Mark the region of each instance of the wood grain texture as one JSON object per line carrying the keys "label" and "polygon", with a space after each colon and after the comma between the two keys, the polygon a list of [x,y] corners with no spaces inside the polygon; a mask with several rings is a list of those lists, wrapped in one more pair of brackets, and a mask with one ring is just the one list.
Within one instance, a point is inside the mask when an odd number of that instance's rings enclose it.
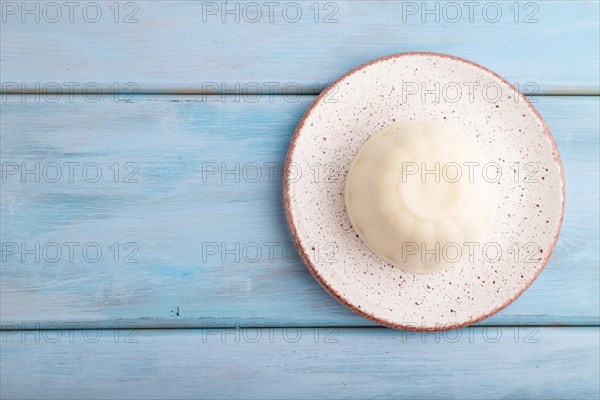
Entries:
{"label": "wood grain texture", "polygon": [[428,399],[455,398],[462,399],[549,398],[597,399],[599,395],[599,331],[597,327],[573,328],[540,328],[536,331],[512,328],[473,328],[447,332],[443,336],[414,334],[374,328],[331,330],[261,329],[221,331],[207,330],[144,330],[119,334],[115,339],[115,331],[87,332],[86,336],[80,331],[46,332],[4,332],[0,362],[2,369],[0,395],[8,399],[91,399],[108,398],[137,399],[206,398],[275,399],[288,398],[301,399],[424,398]]}
{"label": "wood grain texture", "polygon": [[[58,21],[51,2],[0,1],[0,93],[39,91],[43,96],[0,96],[0,399],[167,398],[552,398],[599,399],[600,364],[599,165],[600,97],[539,97],[536,104],[554,134],[563,158],[567,184],[566,214],[561,236],[548,266],[531,288],[510,307],[476,327],[437,334],[415,334],[378,328],[339,305],[312,278],[295,254],[283,214],[281,169],[292,132],[314,96],[295,96],[296,91],[314,94],[346,71],[374,58],[405,51],[435,51],[468,58],[495,71],[529,94],[600,95],[600,7],[596,1],[534,1],[478,2],[471,19],[462,1],[459,22],[452,23],[454,11],[441,2],[401,1],[326,1],[312,2],[297,2],[303,14],[295,23],[293,2],[276,2],[273,16],[262,1],[260,22],[247,2],[138,0],[94,2],[78,3],[73,12],[61,1]],[[246,93],[242,97],[182,95],[207,92]],[[122,94],[96,99],[95,90]],[[496,9],[490,3],[498,4],[503,15],[494,23]],[[240,9],[222,15],[223,7]],[[143,329],[139,327],[207,329]],[[422,8],[441,10],[425,15]],[[99,326],[121,330],[94,330]],[[529,323],[553,327],[523,326]]]}
{"label": "wood grain texture", "polygon": [[[319,286],[296,256],[283,213],[281,171],[291,134],[313,97],[307,95],[294,103],[281,96],[252,103],[248,101],[232,102],[231,96],[139,96],[117,103],[111,95],[93,103],[80,96],[58,102],[35,102],[33,97],[7,96],[2,103],[1,124],[3,179],[1,189],[2,247],[1,312],[3,323],[32,327],[53,321],[99,322],[110,328],[114,321],[130,321],[141,327],[201,327],[210,322],[232,326],[239,322],[258,325],[331,323],[340,326],[373,325],[342,307]],[[564,226],[555,251],[545,271],[519,300],[482,324],[599,324],[598,205],[599,97],[539,97],[536,104],[554,134],[564,162],[567,186],[567,204]],[[23,166],[32,171],[39,162],[40,183],[35,183],[35,173],[21,174]],[[61,166],[62,178],[53,184],[56,174],[52,162]],[[124,183],[134,167],[137,182]],[[71,261],[67,242],[77,242]],[[138,262],[127,263],[124,258],[133,252]],[[57,243],[63,253],[56,263],[56,246],[48,243]],[[73,182],[69,182],[69,161],[74,169]],[[92,184],[98,168],[103,176]],[[103,252],[96,262],[96,246]],[[9,175],[15,164],[21,171]],[[265,163],[273,164],[273,177]],[[119,177],[113,174],[118,162]],[[256,182],[256,170],[263,175]],[[87,243],[87,255],[81,254]]]}
{"label": "wood grain texture", "polygon": [[386,1],[276,2],[272,10],[261,1],[259,9],[247,6],[248,2],[211,2],[138,0],[134,2],[97,2],[99,11],[83,2],[70,13],[66,6],[60,6],[60,18],[52,7],[46,9],[43,2],[28,6],[35,11],[27,14],[21,2],[4,2],[0,37],[2,81],[4,91],[25,90],[57,90],[66,92],[76,83],[75,91],[87,91],[96,89],[146,92],[251,91],[257,87],[270,92],[271,83],[280,83],[273,90],[280,94],[288,83],[287,90],[316,92],[348,70],[374,58],[406,51],[430,51],[446,53],[473,60],[497,72],[529,93],[579,94],[599,94],[599,7],[596,1],[476,2],[473,10],[458,1],[458,7],[439,2]]}

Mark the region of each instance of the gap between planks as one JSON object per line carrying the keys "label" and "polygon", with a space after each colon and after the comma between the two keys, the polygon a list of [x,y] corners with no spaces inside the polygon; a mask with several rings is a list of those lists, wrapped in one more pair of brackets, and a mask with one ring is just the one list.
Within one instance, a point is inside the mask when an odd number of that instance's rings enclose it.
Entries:
{"label": "gap between planks", "polygon": [[[182,95],[197,96],[236,96],[247,95],[292,96],[315,96],[321,94],[323,90],[314,90],[301,88],[301,92],[284,93],[280,91],[274,92],[248,91],[243,91],[235,92],[231,91],[223,92],[207,91],[199,89],[165,89],[134,91],[128,91],[94,90],[86,91],[85,96],[101,94],[116,95],[144,96],[159,95],[169,95],[178,96]],[[528,97],[596,97],[600,96],[600,89],[579,89],[575,92],[561,92],[561,91],[541,93],[532,93],[527,91],[519,92]],[[0,89],[0,95],[5,96],[17,96],[52,95],[65,94],[71,96],[83,96],[83,92],[66,92],[58,90],[46,90],[42,91],[30,90],[10,92]]]}
{"label": "gap between planks", "polygon": [[[312,326],[308,325],[263,325],[251,325],[241,324],[238,326],[218,326],[196,327],[179,327],[175,326],[163,327],[134,327],[130,326],[106,327],[88,326],[96,324],[92,323],[83,327],[63,328],[59,329],[49,328],[41,328],[37,329],[31,328],[20,329],[16,328],[6,328],[4,323],[0,325],[0,331],[20,331],[24,332],[43,331],[64,331],[75,330],[79,331],[90,330],[112,331],[119,330],[124,330],[128,331],[135,330],[151,331],[174,330],[216,330],[255,329],[284,329],[288,328],[303,329],[354,329],[385,330],[401,332],[411,332],[413,331],[391,329],[384,326],[356,325],[357,326],[347,325],[341,326],[335,325],[317,324]],[[600,325],[592,325],[570,324],[569,325],[557,324],[553,325],[549,324],[538,325],[540,324],[484,324],[482,325],[476,324],[452,330],[495,328],[510,328],[521,327],[525,328],[529,327],[542,328],[599,328]],[[446,331],[414,331],[415,333],[432,334]]]}

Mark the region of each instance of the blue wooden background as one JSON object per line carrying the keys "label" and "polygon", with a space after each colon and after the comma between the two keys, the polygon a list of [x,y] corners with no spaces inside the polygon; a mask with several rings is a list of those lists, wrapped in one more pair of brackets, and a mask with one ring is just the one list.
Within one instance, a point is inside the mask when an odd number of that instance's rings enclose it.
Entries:
{"label": "blue wooden background", "polygon": [[[1,157],[0,209],[2,253],[0,281],[0,397],[5,398],[436,398],[600,398],[600,323],[599,250],[600,14],[598,1],[478,2],[472,13],[459,1],[457,7],[444,2],[376,1],[275,2],[271,11],[264,3],[163,1],[78,2],[72,11],[60,2],[5,2],[0,3]],[[342,73],[372,58],[405,51],[437,51],[471,59],[501,74],[529,95],[554,134],[563,160],[567,184],[567,205],[563,229],[550,263],[529,290],[508,308],[473,327],[445,333],[418,334],[383,329],[343,308],[321,288],[298,259],[289,235],[282,206],[282,167],[293,130],[316,94]]]}

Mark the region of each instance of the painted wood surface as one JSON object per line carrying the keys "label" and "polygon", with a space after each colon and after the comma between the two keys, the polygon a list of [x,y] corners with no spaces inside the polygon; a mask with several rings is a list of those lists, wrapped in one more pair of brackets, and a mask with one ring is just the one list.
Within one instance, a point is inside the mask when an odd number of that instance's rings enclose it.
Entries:
{"label": "painted wood surface", "polygon": [[597,399],[599,395],[599,334],[597,328],[496,328],[489,327],[447,332],[443,335],[410,333],[372,328],[333,330],[327,328],[311,329],[167,330],[118,331],[118,337],[114,331],[3,332],[0,392],[2,398],[53,399],[97,399],[102,398],[151,399],[190,398],[293,399],[436,398],[479,399],[486,398],[552,398]]}
{"label": "painted wood surface", "polygon": [[[373,325],[342,307],[317,284],[297,257],[283,216],[281,170],[293,130],[314,96],[304,96],[295,103],[289,96],[262,97],[255,104],[246,97],[216,96],[129,96],[118,100],[106,95],[99,101],[80,96],[52,103],[45,97],[4,96],[1,106],[1,128],[3,175],[1,202],[3,254],[1,292],[2,322],[8,327],[42,327],[51,322],[97,322],[111,328],[115,321],[128,321],[139,327],[200,327],[215,323],[230,327],[238,323],[273,325],[328,323],[340,326]],[[583,325],[599,323],[598,205],[599,97],[542,97],[533,99],[555,137],[564,162],[567,186],[567,206],[563,229],[555,251],[545,271],[523,296],[501,313],[483,322],[508,324]],[[57,164],[62,174],[57,181]]]}
{"label": "painted wood surface", "polygon": [[[600,7],[596,1],[535,1],[477,2],[473,11],[459,1],[460,18],[451,2],[375,1],[274,2],[274,9],[258,1],[261,17],[249,2],[135,1],[77,2],[76,8],[54,2],[0,1],[0,93],[37,91],[41,96],[0,96],[1,179],[0,204],[0,398],[139,398],[600,398],[599,259],[599,98],[600,90]],[[415,334],[379,328],[346,310],[322,290],[296,256],[282,210],[281,169],[292,131],[314,96],[296,96],[297,92],[316,94],[344,72],[373,58],[405,51],[437,51],[471,59],[502,75],[527,93],[570,95],[533,98],[556,138],[563,159],[567,182],[567,207],[562,233],[548,267],[526,293],[505,310],[476,327],[438,334]],[[196,94],[208,92],[243,93],[239,96],[141,95],[134,94]],[[111,93],[98,100],[97,89]],[[140,327],[205,329],[144,329]],[[95,330],[99,326],[120,330]]]}
{"label": "painted wood surface", "polygon": [[23,2],[3,1],[0,42],[3,91],[28,90],[69,92],[97,90],[135,92],[263,91],[268,92],[297,91],[318,92],[326,84],[357,65],[377,57],[406,51],[437,51],[468,58],[497,72],[529,93],[599,94],[599,8],[596,1],[523,1],[475,2],[468,6],[463,2],[369,1],[272,2],[272,8],[262,2],[211,2],[138,0],[129,2],[80,2],[72,9],[58,1],[58,7],[36,2],[26,7]]}

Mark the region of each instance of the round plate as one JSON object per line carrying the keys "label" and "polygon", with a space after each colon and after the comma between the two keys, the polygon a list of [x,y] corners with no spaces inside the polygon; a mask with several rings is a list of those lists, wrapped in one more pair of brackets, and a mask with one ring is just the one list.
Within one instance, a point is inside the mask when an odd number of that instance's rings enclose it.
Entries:
{"label": "round plate", "polygon": [[[485,68],[467,60],[436,53],[403,53],[374,60],[351,71],[329,86],[314,102],[300,121],[289,147],[284,175],[284,201],[287,219],[293,239],[303,260],[313,275],[331,295],[358,314],[391,328],[428,331],[459,328],[479,321],[506,307],[529,287],[545,266],[555,245],[564,215],[564,176],[558,150],[547,126],[530,102],[505,80]],[[447,270],[427,275],[411,274],[384,262],[368,249],[355,232],[347,216],[344,199],[345,178],[351,162],[361,146],[372,134],[397,121],[413,119],[435,120],[459,128],[481,147],[490,162],[472,170],[498,182],[497,211],[488,235],[479,243],[470,245],[468,255]]]}

